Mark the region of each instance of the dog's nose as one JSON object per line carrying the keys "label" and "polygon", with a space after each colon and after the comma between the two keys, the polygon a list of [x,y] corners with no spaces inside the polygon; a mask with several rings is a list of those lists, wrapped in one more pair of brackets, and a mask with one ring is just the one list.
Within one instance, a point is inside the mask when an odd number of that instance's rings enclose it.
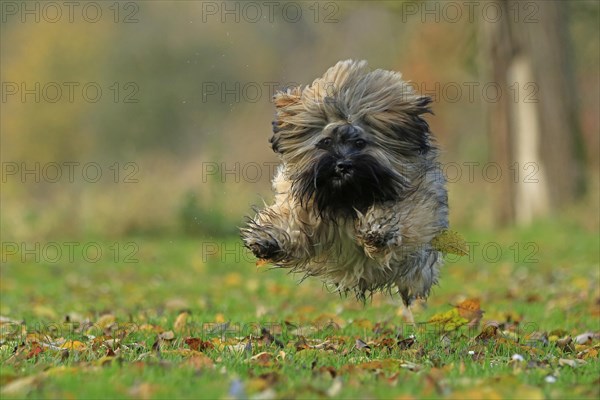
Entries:
{"label": "dog's nose", "polygon": [[341,174],[345,174],[349,172],[352,168],[352,163],[346,160],[341,160],[336,163],[335,169],[337,173]]}

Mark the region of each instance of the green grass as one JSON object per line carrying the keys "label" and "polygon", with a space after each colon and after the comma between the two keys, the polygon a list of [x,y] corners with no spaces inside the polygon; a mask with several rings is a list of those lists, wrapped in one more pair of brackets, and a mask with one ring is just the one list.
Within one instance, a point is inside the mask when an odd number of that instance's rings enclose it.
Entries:
{"label": "green grass", "polygon": [[[298,284],[300,277],[262,267],[257,269],[252,258],[241,247],[238,240],[138,237],[119,241],[80,240],[75,249],[93,245],[102,250],[102,258],[88,255],[86,261],[80,251],[58,257],[46,243],[28,254],[3,244],[0,314],[7,319],[0,326],[0,381],[3,398],[218,398],[256,396],[285,398],[346,397],[409,398],[413,397],[454,398],[596,398],[600,393],[599,337],[586,344],[563,346],[560,339],[588,332],[600,333],[600,276],[598,232],[562,219],[542,221],[529,228],[484,232],[461,232],[469,242],[479,242],[468,257],[450,257],[426,306],[415,306],[417,332],[402,321],[398,299],[376,294],[364,304],[328,292],[316,278]],[[447,312],[466,298],[479,298],[484,315],[479,325],[445,332],[442,327],[426,323],[432,316]],[[491,320],[500,326],[499,332],[486,340],[477,337]],[[191,350],[185,338],[196,338],[212,344],[200,353]],[[66,340],[77,341],[80,348],[66,351],[58,348]],[[261,332],[263,326],[272,333],[277,343],[269,342]],[[158,342],[158,334],[169,331],[174,335]],[[417,341],[397,343],[415,332]],[[356,347],[357,338],[368,344],[370,349]],[[184,311],[188,313],[185,323],[175,321]],[[491,253],[492,247],[503,251],[499,257]],[[523,356],[522,362],[512,360],[514,353]],[[546,382],[548,375],[557,378],[555,383]],[[487,255],[481,252],[486,243],[490,251]],[[66,241],[56,243],[64,250]]]}

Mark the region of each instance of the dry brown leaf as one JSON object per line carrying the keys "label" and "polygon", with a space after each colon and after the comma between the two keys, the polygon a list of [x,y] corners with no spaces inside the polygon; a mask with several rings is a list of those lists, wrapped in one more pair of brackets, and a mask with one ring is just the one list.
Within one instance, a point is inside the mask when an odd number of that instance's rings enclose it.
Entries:
{"label": "dry brown leaf", "polygon": [[472,327],[478,325],[483,315],[483,312],[480,307],[480,300],[476,298],[472,298],[463,301],[455,306],[458,311],[459,315],[469,321],[468,325]]}
{"label": "dry brown leaf", "polygon": [[44,347],[37,343],[32,343],[31,348],[27,354],[25,358],[28,359],[34,358],[45,351]]}
{"label": "dry brown leaf", "polygon": [[250,362],[257,365],[264,366],[269,366],[273,364],[273,355],[267,352],[262,352],[255,355],[249,359],[249,363]]}
{"label": "dry brown leaf", "polygon": [[576,351],[575,346],[571,337],[572,336],[567,336],[565,337],[560,339],[556,341],[556,344],[563,352],[568,353],[572,353]]}
{"label": "dry brown leaf", "polygon": [[483,328],[481,333],[474,339],[477,341],[483,341],[483,342],[487,341],[491,339],[498,338],[500,335],[500,331],[498,325],[494,323],[489,323]]}
{"label": "dry brown leaf", "polygon": [[392,359],[382,359],[380,360],[375,360],[361,363],[356,365],[357,368],[361,369],[374,371],[379,370],[384,370],[395,369],[404,361]]}
{"label": "dry brown leaf", "polygon": [[197,353],[190,357],[186,362],[186,364],[191,366],[197,370],[206,369],[210,369],[214,368],[214,363],[212,359],[202,353]]}
{"label": "dry brown leaf", "polygon": [[586,360],[587,359],[597,358],[599,354],[598,350],[594,348],[590,348],[580,352],[577,354],[577,358]]}
{"label": "dry brown leaf", "polygon": [[415,344],[415,337],[411,335],[411,336],[402,339],[397,342],[397,345],[399,349],[405,350],[411,347]]}
{"label": "dry brown leaf", "polygon": [[213,349],[214,345],[209,341],[203,341],[203,340],[199,338],[187,337],[184,342],[193,350],[199,351],[203,351],[209,349]]}
{"label": "dry brown leaf", "polygon": [[164,330],[162,327],[154,325],[148,324],[142,324],[141,326],[140,324],[139,330],[143,332],[151,332],[160,333],[164,331]]}
{"label": "dry brown leaf", "polygon": [[177,317],[174,323],[174,324],[173,328],[175,332],[180,333],[184,331],[187,325],[187,319],[190,313],[186,312],[181,312]]}

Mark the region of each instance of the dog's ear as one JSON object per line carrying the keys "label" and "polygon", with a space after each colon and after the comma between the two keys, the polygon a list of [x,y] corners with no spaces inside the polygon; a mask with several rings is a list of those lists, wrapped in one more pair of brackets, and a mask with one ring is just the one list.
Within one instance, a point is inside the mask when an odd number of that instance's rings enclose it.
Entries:
{"label": "dog's ear", "polygon": [[432,110],[429,106],[432,102],[432,98],[429,96],[424,96],[420,95],[422,96],[417,97],[415,101],[413,103],[415,106],[415,113],[418,115],[427,114],[425,113],[433,114]]}
{"label": "dog's ear", "polygon": [[279,133],[291,124],[285,120],[288,118],[296,114],[295,108],[300,104],[302,91],[300,87],[293,87],[286,90],[276,92],[273,99],[276,109],[275,118],[272,123],[273,134],[269,141],[271,144],[273,151],[280,154],[282,153],[280,146],[281,133]]}
{"label": "dog's ear", "polygon": [[411,101],[411,107],[407,108],[407,113],[409,116],[407,123],[402,123],[396,126],[397,132],[406,143],[409,144],[413,151],[415,150],[422,154],[427,153],[431,147],[431,139],[430,130],[428,122],[424,119],[423,114],[433,114],[430,105],[432,102],[432,98],[428,96],[419,96]]}
{"label": "dog's ear", "polygon": [[431,97],[418,95],[415,93],[408,92],[408,94],[401,94],[395,97],[388,103],[390,106],[376,113],[366,115],[366,121],[380,132],[388,132],[396,139],[397,146],[396,150],[409,156],[416,154],[424,154],[428,152],[431,147],[431,137],[428,122],[424,119],[424,114],[432,113],[430,106],[432,101]]}

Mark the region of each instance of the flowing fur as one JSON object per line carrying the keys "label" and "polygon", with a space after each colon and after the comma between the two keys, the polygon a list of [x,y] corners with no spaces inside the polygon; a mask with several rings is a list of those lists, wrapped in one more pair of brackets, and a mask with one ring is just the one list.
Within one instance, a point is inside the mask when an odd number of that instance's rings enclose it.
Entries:
{"label": "flowing fur", "polygon": [[397,288],[405,304],[409,306],[414,298],[426,298],[437,280],[442,257],[431,245],[431,240],[448,226],[447,194],[444,179],[436,161],[437,151],[423,115],[430,112],[431,98],[419,95],[395,72],[380,70],[369,71],[365,61],[340,61],[309,86],[292,88],[275,94],[276,117],[273,125],[272,148],[279,155],[282,162],[273,181],[276,202],[258,212],[241,231],[243,242],[259,258],[307,276],[319,276],[334,289],[343,292],[353,291],[362,299],[369,292]]}

